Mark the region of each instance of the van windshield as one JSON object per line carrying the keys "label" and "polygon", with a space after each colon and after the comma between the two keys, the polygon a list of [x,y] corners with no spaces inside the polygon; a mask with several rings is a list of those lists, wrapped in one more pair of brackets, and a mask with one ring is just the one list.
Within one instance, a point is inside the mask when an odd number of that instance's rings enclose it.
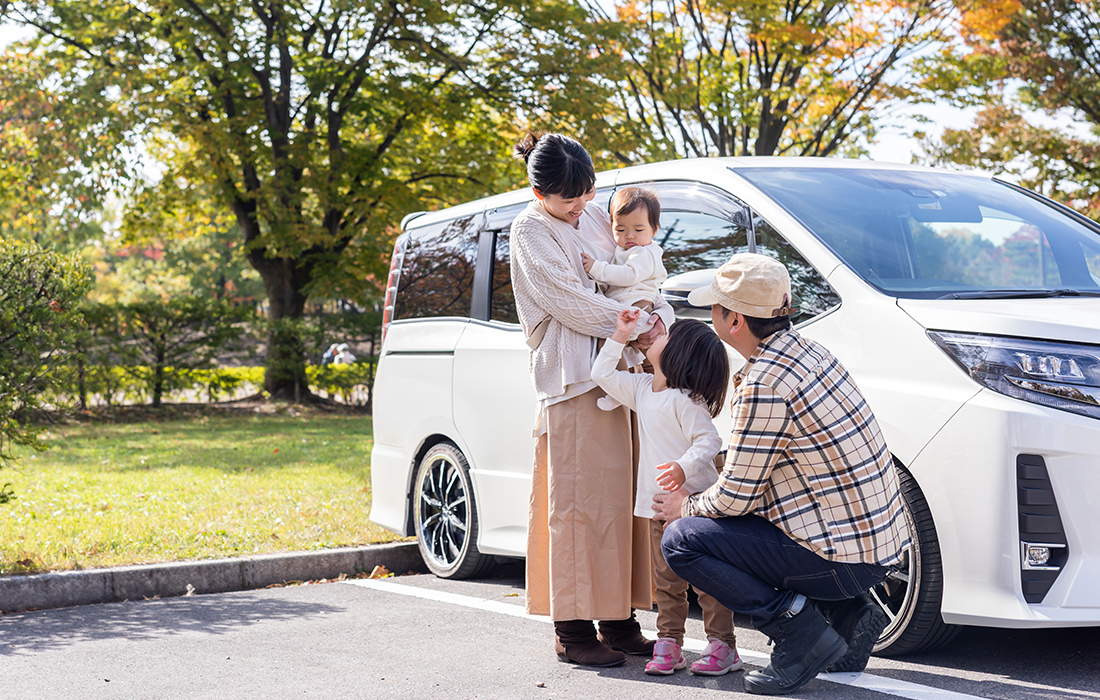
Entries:
{"label": "van windshield", "polygon": [[1100,295],[1100,232],[1038,198],[993,180],[949,173],[860,169],[767,167],[733,169],[790,212],[861,277],[888,295],[912,298],[997,298]]}

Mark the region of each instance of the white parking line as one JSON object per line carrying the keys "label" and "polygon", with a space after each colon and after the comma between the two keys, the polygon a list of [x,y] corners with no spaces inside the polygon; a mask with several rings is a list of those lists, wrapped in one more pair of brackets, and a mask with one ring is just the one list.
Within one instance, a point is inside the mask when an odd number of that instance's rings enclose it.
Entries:
{"label": "white parking line", "polygon": [[[551,623],[550,617],[526,614],[522,607],[514,604],[410,586],[385,579],[356,579],[343,582],[345,583],[389,593],[418,598],[546,623]],[[830,682],[857,687],[911,700],[982,700],[980,697],[865,673],[848,673],[830,674],[822,673],[817,678]],[[739,653],[744,660],[759,666],[766,666],[769,655],[749,650],[739,649]],[[706,641],[686,638],[683,649],[699,653],[706,645]],[[655,638],[655,633],[644,631],[648,637]]]}

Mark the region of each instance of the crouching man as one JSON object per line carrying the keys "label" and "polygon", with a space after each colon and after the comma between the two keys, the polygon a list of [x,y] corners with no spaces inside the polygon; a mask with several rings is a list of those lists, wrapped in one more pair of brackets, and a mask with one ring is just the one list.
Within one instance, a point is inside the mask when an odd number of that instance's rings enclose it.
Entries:
{"label": "crouching man", "polygon": [[884,613],[865,593],[883,579],[911,542],[890,455],[871,410],[845,368],[827,350],[791,329],[790,279],[786,268],[775,259],[755,254],[737,254],[719,269],[711,286],[694,290],[688,300],[695,306],[710,306],[715,332],[748,361],[735,378],[732,436],[720,480],[697,495],[677,490],[654,497],[659,519],[670,521],[661,544],[668,564],[679,576],[733,610],[750,616],[752,624],[775,642],[768,668],[745,675],[747,692],[771,695],[793,692],[822,671],[862,671],[887,620]]}

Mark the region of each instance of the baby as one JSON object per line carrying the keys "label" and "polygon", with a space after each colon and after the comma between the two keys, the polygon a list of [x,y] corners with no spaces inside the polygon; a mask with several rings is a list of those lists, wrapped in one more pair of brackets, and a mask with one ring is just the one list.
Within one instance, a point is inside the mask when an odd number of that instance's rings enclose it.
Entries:
{"label": "baby", "polygon": [[[634,186],[616,190],[610,204],[612,228],[617,248],[611,263],[596,260],[582,252],[584,270],[600,284],[606,296],[644,311],[642,318],[647,320],[653,309],[653,303],[667,275],[662,263],[662,249],[653,240],[660,226],[660,202],[652,192]],[[609,397],[603,397],[597,403],[604,410],[612,410],[620,404]],[[651,323],[639,321],[633,337],[651,329]]]}

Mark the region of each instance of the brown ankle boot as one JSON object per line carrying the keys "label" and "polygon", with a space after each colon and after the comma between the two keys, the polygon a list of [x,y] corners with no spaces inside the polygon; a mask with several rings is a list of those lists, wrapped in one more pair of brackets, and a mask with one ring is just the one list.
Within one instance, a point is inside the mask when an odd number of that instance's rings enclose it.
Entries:
{"label": "brown ankle boot", "polygon": [[597,638],[592,622],[587,620],[555,621],[555,651],[562,660],[582,665],[600,667],[618,666],[626,662],[626,656],[605,646]]}
{"label": "brown ankle boot", "polygon": [[634,655],[652,656],[655,640],[648,640],[642,635],[640,625],[635,618],[633,610],[630,617],[624,620],[603,620],[599,622],[599,640],[613,649]]}

